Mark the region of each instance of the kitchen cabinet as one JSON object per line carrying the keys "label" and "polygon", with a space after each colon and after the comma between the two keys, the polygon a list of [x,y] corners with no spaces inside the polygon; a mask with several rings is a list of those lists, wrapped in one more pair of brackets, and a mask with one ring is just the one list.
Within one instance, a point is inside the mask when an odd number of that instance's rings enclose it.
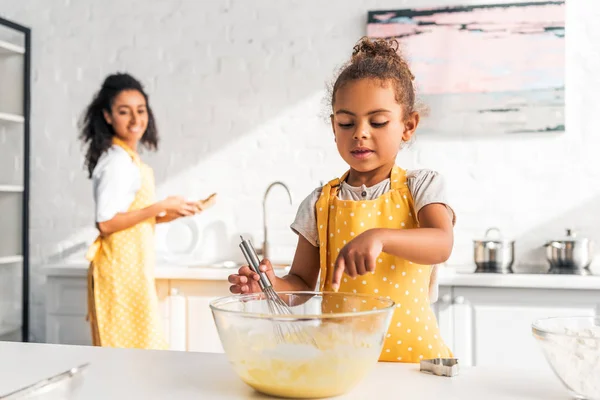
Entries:
{"label": "kitchen cabinet", "polygon": [[[186,280],[156,279],[156,286],[160,312],[170,350],[212,352],[223,352],[209,306],[210,301],[229,294],[229,285],[226,281],[212,280]],[[59,276],[48,276],[46,298],[46,342],[60,344],[92,345],[89,323],[86,319],[87,309],[87,281],[84,276],[77,277]]]}
{"label": "kitchen cabinet", "polygon": [[[449,284],[440,283],[438,301],[432,305],[444,340],[463,366],[496,366],[511,367],[524,360],[534,368],[547,368],[542,352],[531,333],[531,323],[540,318],[556,316],[591,316],[600,314],[600,277],[573,277],[556,280],[556,276],[528,276],[497,277],[469,275],[461,275],[448,278]],[[213,269],[187,269],[178,271],[174,268],[163,268],[157,275],[156,285],[160,309],[171,350],[218,353],[223,351],[209,305],[213,299],[229,295],[229,284],[226,279],[227,271],[222,271],[224,276],[217,276]],[[69,344],[90,344],[89,325],[85,319],[86,309],[86,280],[83,273],[79,276],[48,276],[47,311],[47,342]],[[559,284],[569,289],[558,288]]]}
{"label": "kitchen cabinet", "polygon": [[[229,288],[230,284],[226,281],[213,280],[209,281],[197,280],[169,280],[170,291],[173,296],[179,296],[185,300],[179,302],[178,306],[171,307],[180,317],[178,321],[174,321],[169,325],[180,327],[178,331],[181,334],[184,330],[185,344],[183,350],[201,352],[218,353],[222,353],[223,350],[209,305],[212,300],[221,297],[229,295]],[[182,321],[181,316],[186,318]]]}
{"label": "kitchen cabinet", "polygon": [[[90,325],[86,318],[87,314],[87,279],[83,276],[49,276],[47,281],[46,300],[46,343],[59,344],[92,345]],[[181,303],[181,297],[171,296],[168,280],[156,280],[156,286],[159,302],[159,310],[164,325],[166,336],[172,350],[186,350],[182,344],[180,328],[177,324],[180,320],[177,308]]]}
{"label": "kitchen cabinet", "polygon": [[533,367],[546,368],[547,364],[539,347],[531,333],[531,323],[539,318],[569,316],[595,316],[600,314],[600,290],[575,290],[520,288],[456,287],[444,287],[444,294],[440,294],[440,301],[435,305],[442,336],[463,365],[474,366],[513,366],[523,360]]}
{"label": "kitchen cabinet", "polygon": [[49,277],[47,282],[46,299],[46,339],[47,343],[86,345],[91,345],[91,333],[88,322],[86,321],[87,307],[87,282],[85,277]]}
{"label": "kitchen cabinet", "polygon": [[29,298],[29,258],[28,254],[29,240],[28,229],[29,175],[30,93],[30,29],[0,17],[0,207],[3,211],[0,215],[0,340],[15,341],[28,340]]}

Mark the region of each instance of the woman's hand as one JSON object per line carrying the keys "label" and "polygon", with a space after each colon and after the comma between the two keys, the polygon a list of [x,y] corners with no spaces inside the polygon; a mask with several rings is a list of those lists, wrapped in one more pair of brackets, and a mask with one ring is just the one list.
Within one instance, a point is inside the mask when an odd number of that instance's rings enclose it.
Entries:
{"label": "woman's hand", "polygon": [[340,252],[335,262],[332,283],[333,290],[337,291],[344,272],[351,277],[355,278],[360,275],[375,271],[377,258],[383,250],[383,241],[378,229],[371,229],[362,233],[345,245]]}
{"label": "woman's hand", "polygon": [[166,214],[165,216],[175,217],[175,218],[194,215],[197,211],[197,207],[195,203],[196,202],[188,201],[184,198],[180,196],[171,196],[160,202],[161,206]]}

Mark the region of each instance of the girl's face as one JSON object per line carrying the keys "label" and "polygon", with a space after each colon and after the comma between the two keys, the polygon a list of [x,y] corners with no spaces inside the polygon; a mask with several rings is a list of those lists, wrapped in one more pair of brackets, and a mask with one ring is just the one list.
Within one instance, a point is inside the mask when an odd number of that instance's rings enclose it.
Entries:
{"label": "girl's face", "polygon": [[104,117],[108,124],[112,126],[116,136],[136,150],[137,144],[144,134],[146,130],[148,122],[148,117],[146,101],[144,96],[137,90],[123,90],[114,98],[110,113],[104,110]]}
{"label": "girl's face", "polygon": [[374,171],[382,167],[391,168],[395,163],[396,157],[403,141],[408,141],[412,136],[417,126],[419,119],[418,113],[414,112],[407,116],[404,115],[403,108],[395,99],[394,87],[390,82],[384,83],[371,79],[361,79],[344,84],[336,93],[333,112],[331,119],[333,129],[338,150],[342,157],[352,169],[358,172],[367,172]]}

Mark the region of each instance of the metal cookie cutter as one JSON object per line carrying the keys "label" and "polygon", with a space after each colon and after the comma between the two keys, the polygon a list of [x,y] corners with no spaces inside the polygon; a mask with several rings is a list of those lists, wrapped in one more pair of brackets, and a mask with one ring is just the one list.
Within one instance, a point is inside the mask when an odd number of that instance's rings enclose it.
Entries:
{"label": "metal cookie cutter", "polygon": [[436,359],[420,360],[420,371],[433,374],[439,376],[443,376],[452,377],[458,375],[459,370],[458,359],[454,358],[434,358]]}

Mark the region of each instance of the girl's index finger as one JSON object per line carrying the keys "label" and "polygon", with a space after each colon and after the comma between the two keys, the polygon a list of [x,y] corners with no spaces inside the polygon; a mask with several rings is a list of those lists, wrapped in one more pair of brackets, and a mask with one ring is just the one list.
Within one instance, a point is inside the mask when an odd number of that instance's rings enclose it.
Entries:
{"label": "girl's index finger", "polygon": [[332,281],[332,288],[336,293],[339,288],[340,282],[342,277],[345,270],[345,262],[343,257],[338,256],[334,265],[334,269]]}

